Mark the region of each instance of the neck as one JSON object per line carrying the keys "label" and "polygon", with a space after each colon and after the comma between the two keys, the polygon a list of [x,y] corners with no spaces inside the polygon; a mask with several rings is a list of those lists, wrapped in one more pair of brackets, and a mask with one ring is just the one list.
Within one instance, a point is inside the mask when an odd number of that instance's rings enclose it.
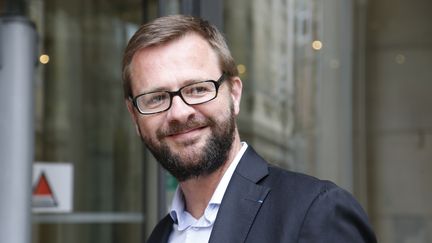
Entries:
{"label": "neck", "polygon": [[237,135],[234,140],[232,147],[230,151],[226,162],[217,170],[209,175],[201,176],[189,179],[180,183],[180,186],[184,196],[186,209],[194,218],[199,219],[203,215],[206,208],[213,194],[217,187],[225,172],[231,164],[234,158],[239,151],[241,147],[239,136]]}

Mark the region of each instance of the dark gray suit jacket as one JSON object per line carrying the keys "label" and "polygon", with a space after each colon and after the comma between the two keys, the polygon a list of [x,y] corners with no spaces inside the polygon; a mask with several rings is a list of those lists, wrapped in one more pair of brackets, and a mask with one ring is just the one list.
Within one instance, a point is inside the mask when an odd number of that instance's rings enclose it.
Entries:
{"label": "dark gray suit jacket", "polygon": [[[309,176],[284,170],[271,166],[263,159],[249,146],[238,165],[225,193],[210,238],[209,243],[282,243],[315,243],[319,242],[338,243],[377,242],[370,226],[366,215],[361,207],[351,195],[331,182],[319,180]],[[173,221],[169,214],[158,223],[147,242],[152,243],[166,243],[172,230]]]}

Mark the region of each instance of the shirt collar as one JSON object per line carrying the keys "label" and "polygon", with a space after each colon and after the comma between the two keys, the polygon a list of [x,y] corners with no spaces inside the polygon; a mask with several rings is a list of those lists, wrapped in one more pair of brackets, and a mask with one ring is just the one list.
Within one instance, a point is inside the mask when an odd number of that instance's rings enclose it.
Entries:
{"label": "shirt collar", "polygon": [[[211,198],[207,207],[204,214],[204,218],[212,224],[216,218],[216,214],[222,201],[224,195],[233,174],[241,158],[246,150],[248,146],[246,142],[242,142],[242,146],[223,176]],[[180,187],[178,186],[176,190],[173,198],[171,207],[170,211],[170,215],[174,222],[178,224],[179,230],[185,229],[195,222],[197,221],[185,210],[184,197]],[[216,209],[216,213],[214,212]]]}

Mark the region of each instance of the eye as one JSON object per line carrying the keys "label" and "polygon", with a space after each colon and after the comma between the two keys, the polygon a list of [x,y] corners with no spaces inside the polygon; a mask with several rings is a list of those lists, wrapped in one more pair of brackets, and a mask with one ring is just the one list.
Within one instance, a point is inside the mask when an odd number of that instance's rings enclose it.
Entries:
{"label": "eye", "polygon": [[200,82],[202,83],[193,84],[189,86],[186,86],[182,91],[182,93],[183,95],[193,97],[206,95],[215,91],[214,84],[211,82]]}
{"label": "eye", "polygon": [[146,108],[155,108],[165,103],[169,98],[169,97],[168,93],[162,92],[158,92],[154,93],[151,93],[141,96],[141,100],[140,103]]}

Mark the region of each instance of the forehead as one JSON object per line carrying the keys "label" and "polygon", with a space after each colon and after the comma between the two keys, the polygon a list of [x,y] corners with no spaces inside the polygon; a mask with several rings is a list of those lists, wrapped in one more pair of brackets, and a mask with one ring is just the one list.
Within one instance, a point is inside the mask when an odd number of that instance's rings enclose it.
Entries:
{"label": "forehead", "polygon": [[136,53],[133,58],[131,64],[132,89],[135,90],[148,89],[148,88],[169,86],[182,83],[188,80],[196,80],[213,78],[217,78],[220,74],[219,60],[215,52],[206,40],[197,34],[192,33],[185,36],[162,45],[143,48]]}

